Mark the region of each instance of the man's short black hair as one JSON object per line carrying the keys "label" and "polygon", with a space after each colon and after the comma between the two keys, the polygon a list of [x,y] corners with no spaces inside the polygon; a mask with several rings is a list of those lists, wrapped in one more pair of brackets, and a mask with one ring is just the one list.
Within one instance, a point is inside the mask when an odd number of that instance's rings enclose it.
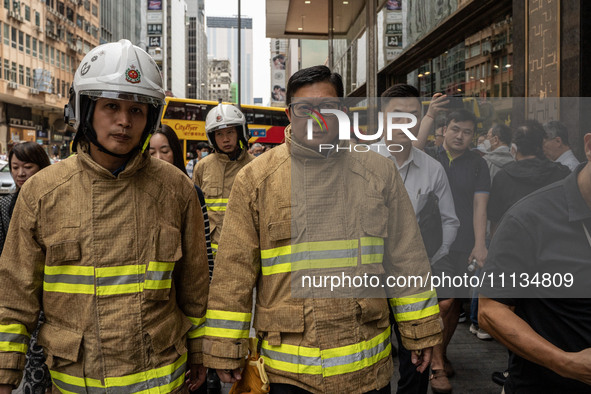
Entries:
{"label": "man's short black hair", "polygon": [[492,135],[498,137],[500,141],[508,146],[510,146],[512,141],[513,136],[513,132],[512,131],[509,127],[504,124],[495,124],[492,128]]}
{"label": "man's short black hair", "polygon": [[330,82],[334,87],[338,97],[344,97],[344,90],[342,78],[338,73],[332,73],[328,67],[324,66],[313,66],[298,71],[291,76],[287,84],[286,99],[286,105],[290,105],[293,94],[299,89],[304,86],[319,82]]}
{"label": "man's short black hair", "polygon": [[381,98],[380,102],[382,108],[389,103],[390,99],[395,98],[407,98],[412,97],[416,98],[420,105],[420,94],[418,90],[414,86],[406,84],[400,83],[392,86],[386,90],[381,94]]}
{"label": "man's short black hair", "polygon": [[458,109],[458,110],[451,112],[447,117],[447,121],[446,126],[450,126],[448,125],[452,122],[450,121],[455,121],[456,123],[469,121],[473,123],[475,128],[476,126],[477,120],[474,114],[464,109]]}
{"label": "man's short black hair", "polygon": [[566,126],[562,122],[558,121],[549,121],[543,125],[545,132],[545,137],[548,139],[552,139],[557,137],[561,137],[562,144],[569,146],[568,134],[568,130]]}
{"label": "man's short black hair", "polygon": [[516,144],[518,152],[522,155],[527,156],[533,155],[540,158],[544,158],[543,147],[543,142],[545,135],[544,129],[540,123],[534,120],[527,120],[521,126],[517,128],[513,136],[513,142]]}

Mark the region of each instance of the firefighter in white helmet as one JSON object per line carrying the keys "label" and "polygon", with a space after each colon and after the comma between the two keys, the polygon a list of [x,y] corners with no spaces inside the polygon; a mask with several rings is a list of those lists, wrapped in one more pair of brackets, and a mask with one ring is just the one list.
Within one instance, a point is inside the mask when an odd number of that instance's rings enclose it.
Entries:
{"label": "firefighter in white helmet", "polygon": [[77,154],[42,171],[23,186],[16,205],[0,264],[0,334],[3,342],[0,351],[0,394],[8,393],[20,383],[27,345],[41,308],[47,319],[39,331],[38,342],[45,350],[55,392],[84,393],[137,393],[142,392],[177,393],[186,392],[185,373],[190,368],[188,388],[195,389],[205,380],[201,340],[209,281],[203,221],[196,192],[190,180],[174,166],[151,157],[146,149],[151,134],[158,126],[165,96],[160,72],[154,60],[144,51],[127,40],[97,46],[85,56],[75,74],[65,115],[67,121],[77,129],[74,146]]}
{"label": "firefighter in white helmet", "polygon": [[207,113],[205,124],[208,141],[215,148],[215,153],[209,155],[197,163],[193,175],[194,182],[201,188],[204,194],[210,220],[211,239],[215,255],[222,230],[223,220],[234,179],[239,170],[255,158],[247,152],[250,135],[244,114],[233,105],[221,103]]}

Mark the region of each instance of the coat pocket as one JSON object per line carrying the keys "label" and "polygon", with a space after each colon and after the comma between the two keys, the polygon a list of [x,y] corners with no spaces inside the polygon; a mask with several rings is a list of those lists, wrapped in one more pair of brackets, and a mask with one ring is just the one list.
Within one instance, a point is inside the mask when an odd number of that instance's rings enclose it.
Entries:
{"label": "coat pocket", "polygon": [[364,325],[367,324],[376,324],[376,327],[381,328],[386,328],[390,325],[389,316],[389,307],[386,299],[382,298],[365,298],[356,300],[359,306],[360,312],[358,317],[360,324]]}
{"label": "coat pocket", "polygon": [[180,356],[188,351],[186,345],[187,339],[186,334],[192,326],[192,324],[188,318],[178,310],[174,313],[168,314],[166,317],[156,324],[146,329],[150,337],[152,348],[155,354],[159,354],[169,350],[170,352],[173,348]]}
{"label": "coat pocket", "polygon": [[365,214],[361,216],[361,226],[364,234],[375,237],[386,238],[388,235],[388,211],[383,199],[377,196],[370,196],[365,199],[365,208],[364,210]]}
{"label": "coat pocket", "polygon": [[146,299],[153,300],[168,300],[171,289],[175,264],[182,258],[182,252],[181,233],[177,228],[170,226],[163,226],[159,228],[154,240],[154,249],[153,258],[147,263],[144,285],[144,292]]}
{"label": "coat pocket", "polygon": [[48,265],[60,265],[61,263],[65,263],[73,261],[79,261],[81,258],[81,250],[79,242],[76,240],[67,240],[61,242],[50,245],[48,249],[47,257],[47,261]]}
{"label": "coat pocket", "polygon": [[305,328],[304,321],[304,308],[303,304],[280,304],[269,308],[258,305],[256,307],[253,326],[258,332],[265,333],[269,343],[274,346],[281,344],[281,334],[303,333]]}
{"label": "coat pocket", "polygon": [[[83,333],[60,327],[48,322],[46,322],[40,326],[37,342],[42,347],[47,355],[46,363],[49,370],[58,372],[78,378],[84,378],[84,366],[81,346],[83,338]],[[53,382],[60,388],[64,382],[58,381]],[[76,387],[77,390],[85,390],[85,387]]]}

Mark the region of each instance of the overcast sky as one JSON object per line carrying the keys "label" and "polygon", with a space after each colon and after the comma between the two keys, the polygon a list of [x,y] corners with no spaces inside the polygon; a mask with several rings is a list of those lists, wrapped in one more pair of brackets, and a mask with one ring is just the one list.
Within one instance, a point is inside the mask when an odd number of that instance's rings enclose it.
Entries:
{"label": "overcast sky", "polygon": [[[270,40],[265,37],[266,32],[265,21],[265,0],[241,0],[241,16],[253,18],[253,97],[262,97],[264,106],[268,104],[270,97],[270,65],[269,61],[270,53]],[[237,16],[238,0],[205,0],[205,16]]]}

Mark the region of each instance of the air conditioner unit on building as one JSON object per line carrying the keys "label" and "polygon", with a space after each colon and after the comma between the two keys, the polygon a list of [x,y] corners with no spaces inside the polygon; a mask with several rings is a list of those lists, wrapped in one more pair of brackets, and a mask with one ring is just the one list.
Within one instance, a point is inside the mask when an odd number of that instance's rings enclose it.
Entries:
{"label": "air conditioner unit on building", "polygon": [[9,81],[8,84],[8,88],[11,89],[18,89],[18,83],[13,81]]}
{"label": "air conditioner unit on building", "polygon": [[35,95],[39,94],[39,90],[34,88],[30,88],[30,94]]}

